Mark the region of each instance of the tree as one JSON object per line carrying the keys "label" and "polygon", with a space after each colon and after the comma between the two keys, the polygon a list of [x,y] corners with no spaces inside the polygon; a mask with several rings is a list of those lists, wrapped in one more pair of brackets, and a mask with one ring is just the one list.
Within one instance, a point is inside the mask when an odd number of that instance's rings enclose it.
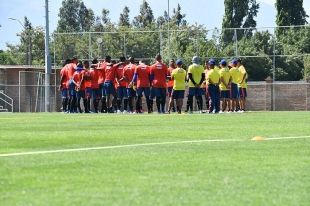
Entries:
{"label": "tree", "polygon": [[62,2],[62,6],[60,7],[58,17],[59,15],[58,26],[57,28],[59,32],[72,31],[80,31],[80,26],[78,14],[78,11],[80,7],[80,1],[78,0],[63,0]]}
{"label": "tree", "polygon": [[146,1],[147,0],[143,0],[143,2],[141,6],[140,7],[140,15],[134,17],[133,24],[136,28],[145,28],[154,21],[154,17],[153,12],[149,5]]}
{"label": "tree", "polygon": [[121,26],[128,26],[126,27],[130,26],[129,12],[131,11],[129,9],[126,5],[123,10],[123,13],[120,14],[120,17],[118,25]]}
{"label": "tree", "polygon": [[164,14],[163,16],[159,16],[157,19],[157,20],[156,24],[157,22],[157,27],[160,28],[165,24],[168,23],[168,20],[172,21],[171,20],[171,19],[168,15],[167,11],[165,9]]}
{"label": "tree", "polygon": [[176,9],[174,7],[173,11],[172,20],[176,22],[176,24],[178,27],[187,25],[187,21],[185,20],[186,14],[181,14],[181,7],[179,3]]}
{"label": "tree", "polygon": [[259,3],[256,3],[256,0],[250,0],[249,3],[249,7],[244,24],[243,23],[243,28],[248,28],[244,30],[244,35],[248,38],[252,37],[253,35],[253,28],[256,28],[256,20],[254,20],[254,17],[257,17],[258,10],[260,7]]}
{"label": "tree", "polygon": [[[223,27],[221,42],[222,46],[225,46],[232,42],[234,38],[234,30],[225,30],[225,28],[240,28],[242,25],[244,17],[246,17],[247,14],[249,9],[249,0],[237,0],[239,1],[231,0],[226,0],[224,1],[225,7],[225,12],[222,24],[222,29]],[[237,34],[237,40],[238,40],[242,39],[243,35],[243,31],[238,29]]]}
{"label": "tree", "polygon": [[[281,26],[300,25],[305,25],[307,22],[306,18],[309,17],[306,13],[303,7],[303,0],[277,0],[275,5],[277,10],[277,16],[276,20],[277,26]],[[278,28],[276,32],[277,32],[277,37],[284,34],[286,30],[282,28]]]}
{"label": "tree", "polygon": [[95,18],[94,13],[92,9],[87,9],[87,8],[84,4],[84,2],[81,2],[80,5],[78,13],[79,13],[78,18],[79,16],[79,21],[81,26],[81,30],[84,31],[89,31],[91,27],[94,23],[95,22]]}
{"label": "tree", "polygon": [[103,25],[107,25],[105,24],[110,23],[110,20],[109,15],[110,11],[107,9],[103,8],[102,11],[102,17],[101,18]]}

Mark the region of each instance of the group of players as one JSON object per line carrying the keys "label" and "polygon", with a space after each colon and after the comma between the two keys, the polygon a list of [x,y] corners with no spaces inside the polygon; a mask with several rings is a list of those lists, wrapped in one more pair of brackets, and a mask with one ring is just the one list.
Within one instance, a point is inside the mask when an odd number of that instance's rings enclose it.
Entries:
{"label": "group of players", "polygon": [[[205,67],[199,64],[199,58],[194,55],[192,62],[187,71],[182,67],[183,63],[179,58],[175,63],[174,58],[170,60],[169,67],[162,62],[161,56],[159,54],[155,56],[156,63],[150,66],[146,64],[142,59],[137,63],[133,57],[129,57],[129,64],[126,63],[126,58],[121,56],[119,64],[112,60],[108,55],[103,62],[98,62],[95,58],[90,64],[88,61],[80,62],[75,58],[66,60],[60,73],[60,87],[62,98],[62,113],[92,113],[143,113],[142,104],[142,97],[145,96],[148,114],[153,112],[153,103],[155,98],[158,114],[176,112],[180,114],[183,104],[183,100],[186,94],[188,99],[186,112],[193,113],[193,100],[195,95],[199,113],[203,113],[203,96],[205,96],[208,113],[220,113],[245,112],[246,84],[247,75],[244,67],[241,63],[241,59],[231,61],[229,65],[224,59],[219,63],[220,68],[216,66],[216,62],[212,59],[205,62]],[[166,97],[167,95],[170,99],[167,112],[165,111]],[[93,99],[93,105],[94,111],[92,111],[90,106],[91,98]],[[83,100],[84,112],[81,108],[81,98]],[[188,82],[188,89],[186,92],[186,82]],[[101,108],[98,107],[101,100]]]}

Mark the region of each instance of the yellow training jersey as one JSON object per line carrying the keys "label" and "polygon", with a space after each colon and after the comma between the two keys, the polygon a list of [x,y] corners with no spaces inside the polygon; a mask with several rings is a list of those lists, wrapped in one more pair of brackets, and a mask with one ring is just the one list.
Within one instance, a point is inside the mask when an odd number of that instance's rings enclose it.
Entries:
{"label": "yellow training jersey", "polygon": [[[192,74],[192,77],[197,84],[199,84],[201,80],[202,75],[205,71],[204,72],[204,67],[200,65],[194,64],[190,66],[188,70],[189,71],[187,72]],[[189,87],[195,87],[195,85],[191,82],[193,81],[189,80]]]}
{"label": "yellow training jersey", "polygon": [[239,74],[239,72],[238,68],[234,67],[233,66],[230,70],[230,72],[232,79],[232,83],[237,84],[238,84]]}
{"label": "yellow training jersey", "polygon": [[[239,74],[238,83],[238,87],[243,88],[247,88],[247,82],[246,84],[247,75],[246,71],[243,65],[242,65],[238,68],[239,70]],[[246,75],[246,76],[241,84],[239,84],[240,80],[241,82],[245,73]]]}
{"label": "yellow training jersey", "polygon": [[[223,79],[225,82],[227,86],[229,83],[229,79],[230,81],[231,76],[230,72],[228,68],[221,68],[219,74],[220,74],[220,78],[224,78]],[[231,90],[229,88],[228,89],[222,81],[220,85],[220,90],[223,91]]]}
{"label": "yellow training jersey", "polygon": [[220,70],[219,67],[215,66],[214,69],[216,71],[219,73]]}
{"label": "yellow training jersey", "polygon": [[177,68],[173,70],[171,74],[172,78],[174,79],[174,83],[173,88],[175,90],[185,90],[185,85],[186,71],[182,68]]}
{"label": "yellow training jersey", "polygon": [[219,83],[220,75],[216,70],[212,69],[207,73],[207,84],[210,85],[209,79],[211,79],[214,84],[218,84]]}

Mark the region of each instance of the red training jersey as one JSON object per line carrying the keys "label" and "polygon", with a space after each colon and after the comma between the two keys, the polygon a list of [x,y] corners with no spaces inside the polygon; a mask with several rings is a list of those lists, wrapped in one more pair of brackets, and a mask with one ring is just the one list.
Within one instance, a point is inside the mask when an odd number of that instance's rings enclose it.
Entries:
{"label": "red training jersey", "polygon": [[[83,71],[76,71],[73,76],[73,80],[79,85],[80,85],[80,90],[85,90],[85,82],[83,81],[81,85],[82,78],[83,79],[86,75],[86,74],[85,70],[81,70]],[[75,89],[76,90],[79,88],[76,86]]]}
{"label": "red training jersey", "polygon": [[149,66],[145,64],[140,64],[142,65],[137,66],[135,70],[135,72],[137,75],[137,87],[140,88],[145,88],[150,87],[150,68]]}
{"label": "red training jersey", "polygon": [[151,74],[155,75],[154,76],[153,82],[153,86],[156,88],[165,88],[167,87],[166,82],[166,80],[168,72],[168,67],[164,64],[160,62],[156,62],[155,64],[151,66]]}
{"label": "red training jersey", "polygon": [[105,62],[101,62],[97,64],[98,74],[98,84],[104,84],[105,80],[105,71],[104,69],[107,63]]}
{"label": "red training jersey", "polygon": [[98,79],[98,71],[96,67],[90,70],[91,84],[91,89],[97,89],[99,88]]}
{"label": "red training jersey", "polygon": [[[128,66],[127,64],[123,71],[123,74],[129,82],[132,82],[136,67],[136,65],[134,64],[129,64]],[[126,80],[126,86],[128,89],[129,84]]]}
{"label": "red training jersey", "polygon": [[[171,80],[171,77],[170,77],[168,81],[168,85],[166,86],[171,87],[175,86],[174,85],[174,80]],[[169,67],[168,70],[168,76],[172,76],[171,75],[172,71],[176,68]]]}
{"label": "red training jersey", "polygon": [[63,67],[63,68],[60,72],[60,76],[62,77],[61,88],[68,88],[68,85],[67,84],[69,80],[67,74],[67,65]]}
{"label": "red training jersey", "polygon": [[[124,68],[125,68],[127,64],[125,63],[123,63],[119,65],[114,65],[114,66],[116,69],[116,77],[118,80],[122,78],[123,78],[123,74]],[[124,80],[119,81],[119,86],[122,87],[126,87],[126,80],[122,79]]]}
{"label": "red training jersey", "polygon": [[105,81],[108,81],[106,80],[114,82],[115,80],[116,67],[113,67],[113,64],[109,63],[107,63],[104,68],[105,74]]}
{"label": "red training jersey", "polygon": [[89,77],[90,75],[90,71],[88,69],[84,68],[85,70],[86,76],[85,77],[87,78],[84,78],[85,86],[87,88],[91,88],[91,81]]}
{"label": "red training jersey", "polygon": [[74,74],[76,70],[76,64],[72,63],[65,65],[67,66],[67,70],[68,80],[72,79]]}

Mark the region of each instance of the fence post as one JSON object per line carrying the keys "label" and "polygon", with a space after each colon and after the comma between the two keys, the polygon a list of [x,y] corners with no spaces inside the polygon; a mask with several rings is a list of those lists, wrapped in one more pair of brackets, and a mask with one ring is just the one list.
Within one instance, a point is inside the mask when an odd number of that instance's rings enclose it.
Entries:
{"label": "fence post", "polygon": [[266,111],[272,111],[274,110],[273,105],[273,95],[274,89],[273,91],[274,87],[273,80],[269,75],[265,80],[266,84],[266,89],[265,94],[266,92],[266,97],[265,102],[266,100],[266,107],[265,105]]}
{"label": "fence post", "polygon": [[310,75],[308,78],[307,76],[306,83],[306,111],[309,111],[310,109]]}

